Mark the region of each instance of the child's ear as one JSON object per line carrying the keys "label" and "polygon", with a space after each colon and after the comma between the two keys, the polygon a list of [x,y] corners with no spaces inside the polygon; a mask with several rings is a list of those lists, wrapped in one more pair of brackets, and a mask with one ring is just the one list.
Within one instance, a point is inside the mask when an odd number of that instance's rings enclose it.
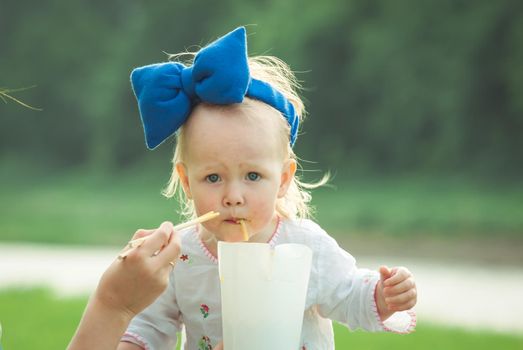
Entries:
{"label": "child's ear", "polygon": [[290,159],[285,162],[282,170],[280,186],[278,192],[278,198],[282,198],[285,196],[295,174],[297,169],[297,164],[295,160],[294,159]]}
{"label": "child's ear", "polygon": [[183,190],[188,199],[192,199],[189,182],[187,174],[186,166],[182,162],[178,162],[175,166],[177,174],[178,174]]}

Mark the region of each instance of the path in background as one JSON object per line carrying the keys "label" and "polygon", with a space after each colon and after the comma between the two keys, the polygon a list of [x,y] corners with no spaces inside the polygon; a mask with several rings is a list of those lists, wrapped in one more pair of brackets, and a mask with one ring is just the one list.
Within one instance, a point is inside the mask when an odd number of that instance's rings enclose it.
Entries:
{"label": "path in background", "polygon": [[[394,257],[389,258],[365,256],[358,259],[358,266],[377,269],[380,263],[385,262],[390,266],[407,266],[415,275],[418,287],[419,299],[416,309],[419,323],[428,322],[473,329],[484,329],[523,334],[523,301],[520,294],[523,289],[523,270],[516,267],[486,266],[459,264],[449,264]],[[118,253],[119,248],[85,248],[61,246],[14,244],[0,244],[0,290],[13,287],[49,286],[62,296],[79,295],[88,295],[94,290],[102,273]]]}

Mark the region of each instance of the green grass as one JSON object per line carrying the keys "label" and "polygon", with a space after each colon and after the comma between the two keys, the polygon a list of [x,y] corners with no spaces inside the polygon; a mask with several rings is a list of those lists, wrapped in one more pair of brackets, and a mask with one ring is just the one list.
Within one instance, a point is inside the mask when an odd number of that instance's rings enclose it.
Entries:
{"label": "green grass", "polygon": [[402,236],[415,234],[444,236],[467,235],[472,234],[485,236],[496,234],[510,238],[523,236],[523,186],[516,184],[498,185],[468,181],[467,179],[439,178],[404,178],[378,179],[374,178],[346,180],[335,183],[335,188],[324,188],[316,191],[313,198],[318,210],[317,220],[325,223],[334,231],[348,231],[385,233]]}
{"label": "green grass", "polygon": [[[313,201],[317,208],[317,221],[335,235],[379,233],[399,237],[427,236],[448,237],[473,234],[478,237],[497,237],[523,240],[523,186],[512,185],[498,186],[470,182],[465,179],[422,178],[360,179],[333,180],[334,188],[319,189],[314,192]],[[168,177],[168,169],[163,170],[153,171],[136,171],[110,176],[90,176],[79,172],[32,177],[25,174],[14,173],[1,175],[0,226],[0,241],[22,241],[79,244],[121,244],[139,228],[150,228],[158,226],[164,220],[178,221],[176,201],[164,198],[160,193]]]}
{"label": "green grass", "polygon": [[457,349],[455,350],[472,349],[478,350],[485,349],[502,349],[506,350],[515,349],[523,350],[523,337],[497,334],[486,332],[473,332],[460,329],[450,328],[446,328],[438,326],[420,324],[414,333],[406,335],[402,335],[386,333],[348,332],[342,325],[335,325],[335,343],[337,349],[364,349],[368,350],[381,349],[393,350],[418,349]]}
{"label": "green grass", "polygon": [[[2,345],[5,350],[18,349],[34,349],[45,350],[64,349],[72,337],[83,312],[86,302],[86,298],[60,298],[45,289],[32,289],[30,290],[6,290],[0,291],[0,319],[3,329]],[[419,349],[502,349],[506,350],[515,349],[523,349],[523,337],[514,335],[505,335],[482,332],[472,332],[456,329],[445,328],[426,324],[421,319],[415,333],[408,335],[384,334],[380,333],[350,332],[340,324],[335,326],[336,349],[386,349],[390,350]]]}
{"label": "green grass", "polygon": [[38,289],[36,290],[8,290],[0,291],[0,320],[3,332],[1,343],[4,350],[19,349],[65,349],[79,322],[86,303],[86,298],[79,298],[59,299],[47,290]]}
{"label": "green grass", "polygon": [[178,221],[179,217],[176,213],[176,204],[174,200],[168,200],[160,194],[166,180],[158,176],[153,178],[147,174],[124,177],[99,178],[75,174],[69,174],[48,178],[41,178],[36,182],[21,182],[15,179],[10,183],[3,182],[0,219],[1,241],[21,241],[78,244],[123,244],[137,229],[157,227],[164,220]]}

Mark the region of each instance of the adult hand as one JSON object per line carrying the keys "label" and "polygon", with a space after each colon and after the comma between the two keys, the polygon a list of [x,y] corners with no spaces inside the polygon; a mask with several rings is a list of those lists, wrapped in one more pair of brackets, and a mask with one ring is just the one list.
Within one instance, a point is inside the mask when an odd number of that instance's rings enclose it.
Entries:
{"label": "adult hand", "polygon": [[174,231],[172,222],[164,222],[156,230],[138,230],[133,237],[133,239],[149,236],[141,246],[135,248],[123,259],[114,261],[102,276],[94,297],[106,307],[128,313],[133,316],[137,314],[154,301],[167,287],[169,275],[173,267],[170,263],[176,261],[180,253],[180,238]]}
{"label": "adult hand", "polygon": [[79,326],[69,345],[68,350],[86,350],[90,349],[105,350],[112,350],[116,349],[124,332],[132,318],[155,300],[167,287],[169,275],[172,268],[171,263],[177,260],[180,253],[180,239],[174,231],[172,223],[164,222],[156,230],[140,230],[135,233],[133,239],[149,236],[143,244],[131,251],[124,260],[115,260],[104,273],[95,292],[89,301]]}

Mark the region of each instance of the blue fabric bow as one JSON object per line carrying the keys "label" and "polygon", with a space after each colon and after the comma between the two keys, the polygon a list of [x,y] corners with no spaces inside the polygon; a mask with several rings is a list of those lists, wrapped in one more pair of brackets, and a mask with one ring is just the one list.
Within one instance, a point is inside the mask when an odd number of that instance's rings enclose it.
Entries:
{"label": "blue fabric bow", "polygon": [[134,69],[131,74],[131,83],[138,102],[139,110],[144,129],[146,144],[149,149],[154,149],[174,133],[187,119],[193,107],[200,102],[223,105],[241,103],[245,96],[262,101],[278,110],[287,120],[291,128],[290,141],[292,147],[296,139],[299,123],[299,118],[295,111],[294,106],[287,100],[283,94],[267,83],[250,77],[247,54],[246,31],[244,27],[239,27],[200,50],[194,60],[193,66],[187,67],[180,63],[173,62],[154,64]]}

